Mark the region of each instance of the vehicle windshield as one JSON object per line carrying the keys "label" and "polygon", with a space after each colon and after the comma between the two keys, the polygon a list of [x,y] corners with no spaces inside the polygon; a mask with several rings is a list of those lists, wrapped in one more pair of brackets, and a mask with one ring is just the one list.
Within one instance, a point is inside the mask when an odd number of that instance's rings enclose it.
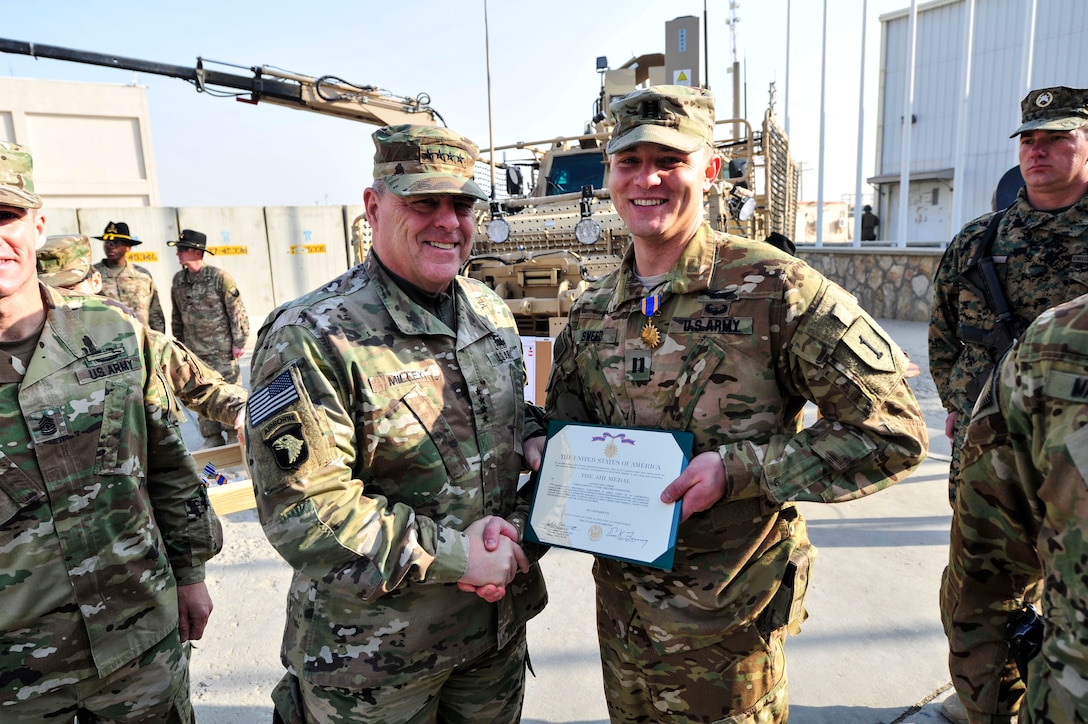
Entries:
{"label": "vehicle windshield", "polygon": [[603,187],[605,170],[603,154],[598,151],[590,153],[573,154],[558,156],[553,159],[549,175],[547,179],[547,195],[551,196],[574,192],[580,192],[583,186],[591,184],[595,190]]}

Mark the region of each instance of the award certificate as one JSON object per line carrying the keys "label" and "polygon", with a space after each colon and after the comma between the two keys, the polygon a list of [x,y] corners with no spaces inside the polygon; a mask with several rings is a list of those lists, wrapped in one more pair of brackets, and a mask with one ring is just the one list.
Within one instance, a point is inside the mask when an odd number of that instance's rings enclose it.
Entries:
{"label": "award certificate", "polygon": [[692,433],[554,422],[549,423],[548,437],[533,496],[526,535],[529,540],[668,570],[672,567],[681,508],[676,503],[666,504],[660,501],[660,492],[684,470],[691,455],[693,440]]}

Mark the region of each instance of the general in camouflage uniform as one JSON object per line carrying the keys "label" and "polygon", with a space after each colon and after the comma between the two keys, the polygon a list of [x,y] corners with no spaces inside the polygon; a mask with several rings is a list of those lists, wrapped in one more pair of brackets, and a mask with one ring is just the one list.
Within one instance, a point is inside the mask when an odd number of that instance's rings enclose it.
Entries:
{"label": "general in camouflage uniform", "polygon": [[[951,606],[950,665],[954,683],[972,722],[1015,722],[1018,708],[1020,724],[1088,721],[1088,575],[1088,295],[1044,312],[1029,328],[1001,365],[992,387],[984,391],[967,433],[949,566],[963,585]],[[1009,656],[1005,627],[1024,602],[1023,592],[1041,582],[1045,631],[1041,651],[1023,673]],[[1026,694],[1020,677],[1026,673]]]}
{"label": "general in camouflage uniform", "polygon": [[0,143],[0,236],[15,257],[0,270],[0,385],[4,471],[0,478],[0,549],[4,550],[0,586],[0,721],[67,721],[192,722],[188,683],[187,640],[201,638],[212,606],[204,580],[204,563],[222,548],[222,532],[196,468],[168,412],[175,403],[155,360],[162,354],[150,332],[116,301],[59,291],[36,281],[33,249],[45,241],[45,220],[32,182],[30,154],[14,144]]}
{"label": "general in camouflage uniform", "polygon": [[[795,501],[840,502],[876,492],[905,477],[924,457],[929,442],[920,409],[904,377],[908,359],[848,293],[799,260],[764,243],[714,232],[703,219],[702,197],[721,169],[721,159],[711,149],[714,117],[713,96],[700,89],[662,85],[634,92],[611,105],[617,124],[609,143],[611,195],[634,240],[619,268],[592,285],[577,301],[558,340],[547,395],[548,419],[693,432],[694,456],[685,472],[662,493],[664,502],[683,501],[674,567],[668,572],[600,557],[595,560],[598,630],[606,697],[612,722],[784,722],[788,716],[783,640],[805,617],[803,603],[814,553]],[[818,404],[822,416],[806,429],[801,426],[805,400]]]}
{"label": "general in camouflage uniform", "polygon": [[[176,397],[186,406],[204,416],[236,428],[240,427],[247,394],[244,388],[226,382],[219,373],[211,369],[182,344],[160,332],[148,330],[159,359],[155,366],[162,370]],[[84,235],[48,236],[45,244],[36,251],[38,280],[50,286],[86,294],[100,294],[102,287],[101,273],[90,262],[91,248],[89,238]],[[180,405],[176,404],[171,409],[179,425],[185,422],[184,412]]]}
{"label": "general in camouflage uniform", "polygon": [[127,255],[131,248],[143,242],[131,236],[127,222],[110,222],[107,225],[101,237],[95,237],[103,241],[106,257],[94,265],[102,277],[102,295],[118,300],[133,310],[144,325],[160,332],[165,332],[165,318],[159,299],[155,281],[150,271],[144,267],[127,262]]}
{"label": "general in camouflage uniform", "polygon": [[[951,421],[953,447],[949,486],[950,502],[955,500],[962,441],[979,389],[1018,333],[1047,308],[1088,292],[1088,128],[1088,90],[1061,87],[1032,90],[1022,102],[1022,126],[1012,135],[1020,137],[1020,170],[1026,182],[1012,205],[1003,212],[995,230],[991,254],[978,255],[995,212],[969,222],[949,245],[937,271],[929,332],[930,371]],[[988,291],[982,279],[988,257],[993,259],[992,267],[1008,305],[1009,324],[1000,323],[998,306],[986,300]]]}
{"label": "general in camouflage uniform", "polygon": [[[953,530],[957,526],[955,500],[960,484],[961,451],[970,414],[983,384],[1017,335],[1036,317],[1050,307],[1088,292],[1088,90],[1057,87],[1033,90],[1022,100],[1022,124],[1012,135],[1019,138],[1019,164],[1025,184],[1009,209],[983,216],[967,224],[951,242],[942,259],[934,281],[935,292],[929,329],[930,371],[949,416],[945,430],[953,440],[948,493],[953,506]],[[960,582],[948,580],[949,570],[942,577],[942,621],[947,635],[950,626],[948,605],[953,605]],[[945,700],[946,712],[952,720],[963,721],[953,698]],[[1030,600],[1037,594],[1024,592]]]}
{"label": "general in camouflage uniform", "polygon": [[[253,359],[245,441],[262,524],[269,540],[294,569],[281,657],[288,672],[274,694],[278,722],[519,722],[526,660],[525,622],[543,608],[546,598],[540,570],[509,537],[523,525],[527,507],[516,492],[524,445],[542,446],[540,423],[528,420],[523,394],[526,377],[516,325],[504,302],[483,284],[456,274],[470,252],[475,225],[474,201],[486,197],[471,179],[477,146],[447,129],[394,125],[375,131],[375,183],[363,195],[375,241],[364,262],[321,288],[274,311],[260,330]],[[497,522],[503,529],[496,552],[485,551],[482,530]]]}
{"label": "general in camouflage uniform", "polygon": [[[242,356],[249,333],[248,317],[237,286],[228,272],[204,263],[204,253],[214,253],[206,249],[206,234],[187,229],[182,231],[178,241],[169,241],[168,245],[177,247],[177,254],[183,268],[172,279],[172,334],[195,353],[201,360],[221,374],[227,382],[237,385],[241,383],[241,373],[238,359]],[[237,442],[237,436],[232,426],[200,415],[199,426],[206,448]]]}

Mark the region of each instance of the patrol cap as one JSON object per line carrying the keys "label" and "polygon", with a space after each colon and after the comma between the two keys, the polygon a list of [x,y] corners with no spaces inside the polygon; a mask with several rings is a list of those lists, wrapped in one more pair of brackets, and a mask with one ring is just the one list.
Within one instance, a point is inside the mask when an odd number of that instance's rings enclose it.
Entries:
{"label": "patrol cap", "polygon": [[203,251],[214,256],[214,251],[207,249],[207,237],[204,233],[188,229],[182,230],[178,240],[174,241],[168,241],[167,245],[182,248],[188,248]]}
{"label": "patrol cap", "polygon": [[712,145],[715,119],[714,97],[710,91],[696,87],[668,85],[659,85],[637,90],[611,102],[610,109],[616,123],[605,152],[613,154],[640,143],[654,143],[686,153],[694,152],[707,143]]}
{"label": "patrol cap", "polygon": [[1032,90],[1021,102],[1022,124],[1009,138],[1015,137],[1027,131],[1036,130],[1072,130],[1088,124],[1088,89],[1079,89],[1061,86]]}
{"label": "patrol cap", "polygon": [[47,237],[45,244],[37,250],[37,273],[40,281],[54,287],[70,287],[84,280],[89,274],[92,268],[90,239],[85,235],[58,235]]}
{"label": "patrol cap", "polygon": [[31,154],[26,148],[10,142],[0,141],[0,205],[36,209],[42,207],[42,201],[35,192],[32,174],[33,163]]}
{"label": "patrol cap", "polygon": [[486,201],[487,196],[474,180],[474,167],[479,151],[475,143],[447,128],[401,124],[379,128],[372,136],[376,149],[373,170],[374,179],[383,181],[386,187],[398,196],[444,194],[462,194]]}
{"label": "patrol cap", "polygon": [[97,237],[105,242],[115,241],[130,246],[140,245],[142,242],[132,238],[127,223],[123,222],[115,222],[109,221],[102,235]]}

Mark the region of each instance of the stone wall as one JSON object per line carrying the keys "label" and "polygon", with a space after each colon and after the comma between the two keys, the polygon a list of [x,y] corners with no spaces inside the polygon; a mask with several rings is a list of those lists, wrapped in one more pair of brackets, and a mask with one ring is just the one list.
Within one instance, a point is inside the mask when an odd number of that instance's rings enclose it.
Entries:
{"label": "stone wall", "polygon": [[856,296],[861,304],[869,313],[878,318],[928,322],[932,300],[932,281],[943,253],[942,249],[858,248],[829,248],[799,247],[796,255]]}

